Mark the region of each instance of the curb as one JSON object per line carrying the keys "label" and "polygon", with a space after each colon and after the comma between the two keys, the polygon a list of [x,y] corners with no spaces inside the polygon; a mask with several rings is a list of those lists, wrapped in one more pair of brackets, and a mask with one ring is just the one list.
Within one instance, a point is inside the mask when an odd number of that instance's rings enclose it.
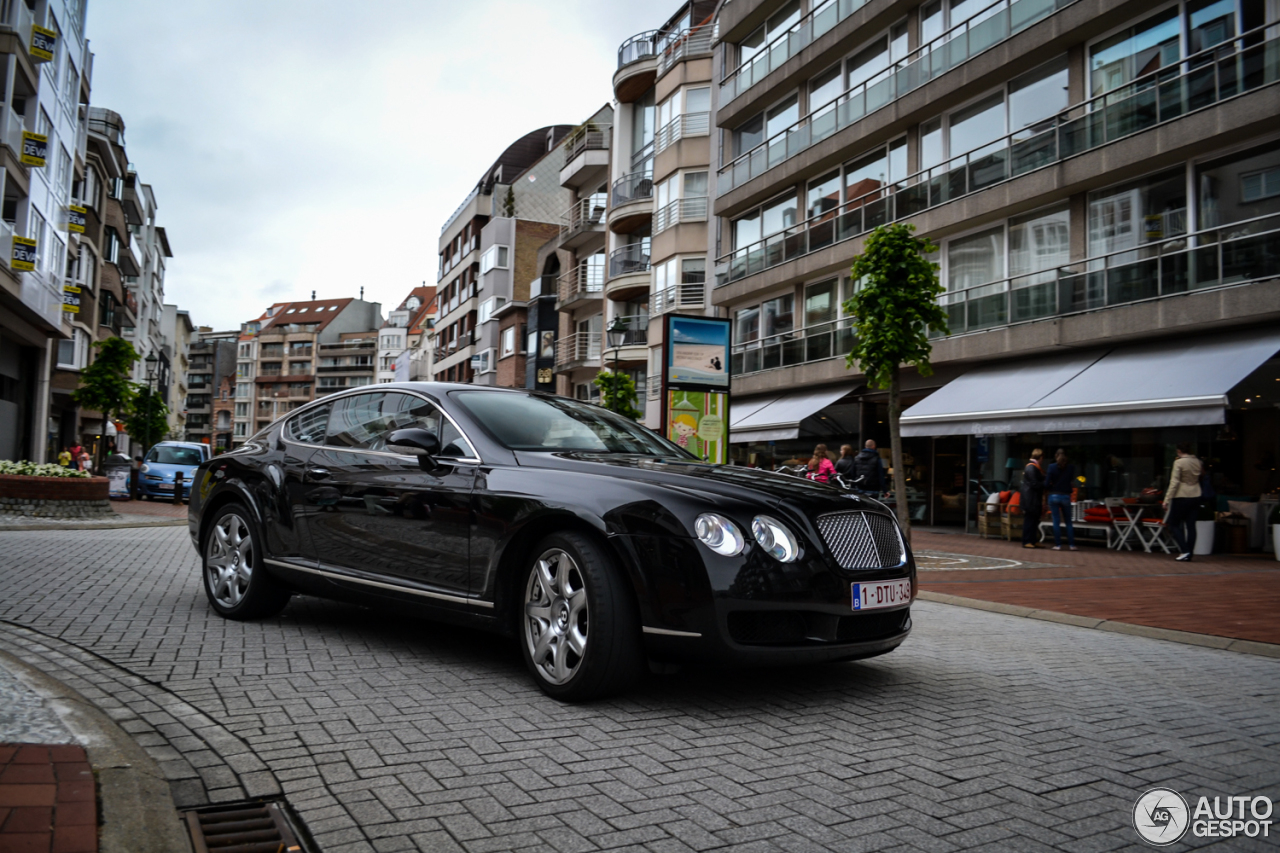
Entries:
{"label": "curb", "polygon": [[84,746],[97,781],[100,804],[100,850],[104,853],[178,853],[191,850],[191,844],[173,800],[169,784],[159,767],[145,751],[107,715],[76,691],[11,654],[0,650],[0,664],[48,702],[62,722]]}
{"label": "curb", "polygon": [[124,521],[99,524],[54,523],[37,521],[25,523],[11,524],[0,524],[0,533],[12,531],[67,530],[95,530],[137,528],[170,527],[187,526],[188,522],[184,519],[165,519],[156,521],[138,522]]}
{"label": "curb", "polygon": [[937,603],[958,606],[1074,626],[1216,649],[1276,658],[1280,658],[1280,645],[1141,625],[1063,613],[927,591],[919,591],[916,599]]}

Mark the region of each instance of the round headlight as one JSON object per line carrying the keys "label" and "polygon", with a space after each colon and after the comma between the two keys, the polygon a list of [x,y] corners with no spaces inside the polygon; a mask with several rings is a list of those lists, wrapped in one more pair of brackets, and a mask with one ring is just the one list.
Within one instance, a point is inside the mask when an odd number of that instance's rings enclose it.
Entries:
{"label": "round headlight", "polygon": [[765,515],[759,515],[752,521],[752,531],[757,541],[764,550],[780,562],[792,562],[800,556],[801,550],[798,541],[785,525],[773,518]]}
{"label": "round headlight", "polygon": [[695,530],[697,537],[715,553],[725,556],[733,556],[740,553],[744,546],[744,538],[736,526],[728,519],[713,513],[705,513],[698,516],[695,522]]}
{"label": "round headlight", "polygon": [[140,466],[140,471],[144,473],[150,470],[148,464],[144,464]]}

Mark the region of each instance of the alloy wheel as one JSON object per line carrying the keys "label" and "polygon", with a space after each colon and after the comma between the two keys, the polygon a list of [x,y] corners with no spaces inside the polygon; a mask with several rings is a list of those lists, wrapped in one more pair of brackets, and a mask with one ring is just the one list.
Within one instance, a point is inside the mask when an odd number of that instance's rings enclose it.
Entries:
{"label": "alloy wheel", "polygon": [[234,608],[242,601],[248,589],[252,576],[253,542],[248,525],[240,516],[233,513],[220,518],[211,530],[206,549],[206,570],[208,587],[214,600],[224,608]]}
{"label": "alloy wheel", "polygon": [[562,549],[554,548],[539,557],[529,575],[524,598],[524,635],[531,658],[539,675],[551,684],[560,685],[569,681],[582,665],[588,640],[588,612],[587,593],[582,572],[572,556]]}

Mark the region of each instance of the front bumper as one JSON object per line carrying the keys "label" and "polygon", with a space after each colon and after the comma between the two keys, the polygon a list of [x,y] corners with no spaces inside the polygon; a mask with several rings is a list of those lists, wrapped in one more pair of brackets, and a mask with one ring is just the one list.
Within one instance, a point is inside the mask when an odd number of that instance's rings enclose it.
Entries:
{"label": "front bumper", "polygon": [[[175,489],[172,481],[152,481],[140,480],[138,487],[138,494],[172,499]],[[189,499],[191,489],[189,482],[184,482],[181,495],[184,500]],[[161,488],[161,484],[168,485],[169,488]]]}

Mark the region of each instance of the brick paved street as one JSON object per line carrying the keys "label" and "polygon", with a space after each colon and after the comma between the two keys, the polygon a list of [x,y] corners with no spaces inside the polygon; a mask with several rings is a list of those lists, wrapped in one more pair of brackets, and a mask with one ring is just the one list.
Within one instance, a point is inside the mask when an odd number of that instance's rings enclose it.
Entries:
{"label": "brick paved street", "polygon": [[[1161,783],[1189,795],[1280,794],[1280,661],[935,604],[916,604],[916,630],[900,650],[870,662],[767,672],[697,672],[652,679],[627,697],[580,708],[545,699],[528,679],[515,646],[501,639],[312,599],[296,599],[279,618],[244,625],[212,617],[199,587],[196,558],[184,528],[0,533],[0,647],[56,676],[105,709],[151,753],[171,780],[179,806],[283,794],[324,851],[498,850],[946,850],[967,849],[1099,851],[1139,846],[1128,813],[1144,788]],[[1222,842],[1221,850],[1276,849],[1272,840]]]}

